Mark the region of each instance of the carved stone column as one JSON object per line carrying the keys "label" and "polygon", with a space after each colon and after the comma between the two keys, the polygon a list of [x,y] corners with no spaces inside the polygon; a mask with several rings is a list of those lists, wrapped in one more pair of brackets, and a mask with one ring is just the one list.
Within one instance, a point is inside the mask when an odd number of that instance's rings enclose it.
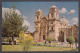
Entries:
{"label": "carved stone column", "polygon": [[66,28],[64,31],[64,42],[66,42]]}

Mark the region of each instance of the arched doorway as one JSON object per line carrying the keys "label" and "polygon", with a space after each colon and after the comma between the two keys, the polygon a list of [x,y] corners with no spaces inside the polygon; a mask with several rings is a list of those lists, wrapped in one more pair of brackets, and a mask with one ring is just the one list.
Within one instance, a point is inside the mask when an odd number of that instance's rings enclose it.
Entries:
{"label": "arched doorway", "polygon": [[58,39],[58,41],[64,42],[64,32],[62,31],[60,31],[60,35]]}
{"label": "arched doorway", "polygon": [[46,39],[44,34],[43,36],[43,40],[45,40]]}
{"label": "arched doorway", "polygon": [[61,42],[64,42],[64,32],[61,31]]}
{"label": "arched doorway", "polygon": [[46,18],[47,17],[43,17],[40,23],[41,24],[40,27],[40,32],[41,38],[42,40],[46,40],[46,38],[48,35],[48,22]]}

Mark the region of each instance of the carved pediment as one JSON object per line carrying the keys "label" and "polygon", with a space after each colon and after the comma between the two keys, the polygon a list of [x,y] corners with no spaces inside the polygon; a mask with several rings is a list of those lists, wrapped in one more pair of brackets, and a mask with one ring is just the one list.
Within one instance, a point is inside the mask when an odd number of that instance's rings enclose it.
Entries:
{"label": "carved pediment", "polygon": [[48,23],[49,22],[45,19],[42,19],[41,22],[41,33],[43,34],[47,33]]}

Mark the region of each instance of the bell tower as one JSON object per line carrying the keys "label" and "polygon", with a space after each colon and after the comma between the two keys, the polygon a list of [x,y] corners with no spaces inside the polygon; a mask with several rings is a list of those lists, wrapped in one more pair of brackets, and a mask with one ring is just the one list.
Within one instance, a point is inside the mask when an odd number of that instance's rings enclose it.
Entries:
{"label": "bell tower", "polygon": [[34,38],[35,40],[39,40],[40,36],[40,29],[41,23],[40,25],[41,19],[44,15],[41,9],[39,8],[35,14],[35,20],[34,24],[35,22],[35,27]]}
{"label": "bell tower", "polygon": [[53,40],[54,39],[58,41],[59,31],[59,22],[58,13],[58,9],[54,4],[49,10],[48,16],[49,24],[49,38],[50,36]]}
{"label": "bell tower", "polygon": [[40,21],[44,14],[43,13],[41,9],[39,8],[36,13],[35,16],[35,21],[38,22]]}
{"label": "bell tower", "polygon": [[48,15],[49,19],[58,19],[58,9],[54,4],[49,10],[49,11]]}
{"label": "bell tower", "polygon": [[41,19],[44,15],[41,9],[39,8],[36,13],[35,16],[35,31],[39,31],[40,29],[40,23]]}

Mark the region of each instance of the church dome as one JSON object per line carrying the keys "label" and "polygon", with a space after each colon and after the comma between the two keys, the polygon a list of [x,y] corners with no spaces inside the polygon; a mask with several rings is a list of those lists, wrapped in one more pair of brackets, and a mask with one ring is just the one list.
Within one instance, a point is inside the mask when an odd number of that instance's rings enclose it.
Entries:
{"label": "church dome", "polygon": [[36,13],[37,14],[42,14],[43,16],[43,11],[39,8]]}
{"label": "church dome", "polygon": [[54,4],[51,8],[57,8]]}
{"label": "church dome", "polygon": [[40,8],[36,11],[38,12],[42,12],[42,10]]}
{"label": "church dome", "polygon": [[60,18],[60,23],[63,24],[68,24],[69,26],[69,22],[63,15],[61,20]]}
{"label": "church dome", "polygon": [[54,4],[49,10],[51,11],[49,12],[56,11],[57,13],[58,9]]}

